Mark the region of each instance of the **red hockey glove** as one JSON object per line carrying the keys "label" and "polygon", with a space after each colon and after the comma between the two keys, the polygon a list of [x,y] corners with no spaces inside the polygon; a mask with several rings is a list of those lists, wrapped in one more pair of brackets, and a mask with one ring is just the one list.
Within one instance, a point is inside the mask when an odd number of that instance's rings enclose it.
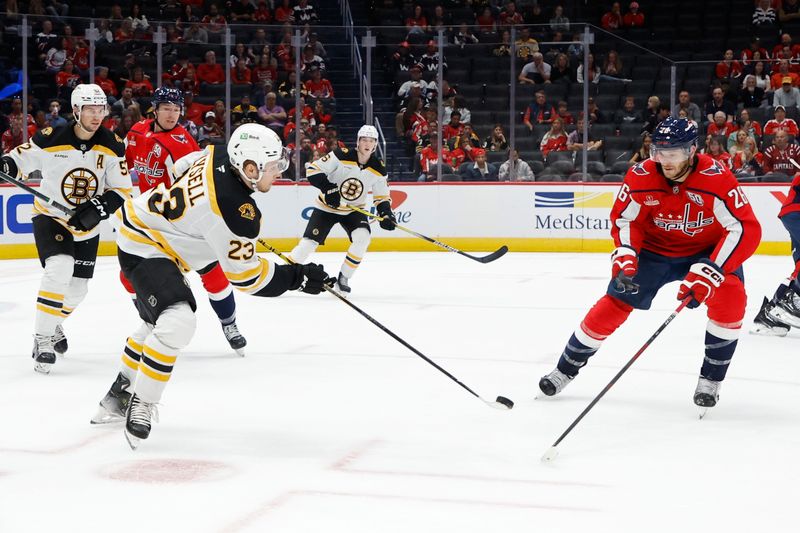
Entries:
{"label": "red hockey glove", "polygon": [[634,294],[638,293],[639,287],[637,283],[633,282],[633,278],[636,274],[638,270],[638,258],[635,250],[627,246],[620,246],[614,250],[611,256],[612,264],[612,276],[615,286],[616,292]]}
{"label": "red hockey glove", "polygon": [[713,295],[714,289],[718,288],[724,280],[725,276],[720,268],[710,260],[704,259],[692,265],[689,271],[680,286],[677,298],[683,301],[687,296],[693,299],[687,304],[687,308],[694,309]]}

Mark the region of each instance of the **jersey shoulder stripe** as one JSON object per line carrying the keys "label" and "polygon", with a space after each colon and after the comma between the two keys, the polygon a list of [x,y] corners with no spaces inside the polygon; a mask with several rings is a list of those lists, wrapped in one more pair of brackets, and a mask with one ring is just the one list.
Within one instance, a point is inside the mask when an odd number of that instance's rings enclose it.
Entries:
{"label": "jersey shoulder stripe", "polygon": [[211,156],[205,165],[212,165],[209,173],[205,174],[209,180],[208,187],[211,202],[223,219],[230,231],[238,236],[249,239],[254,239],[258,237],[261,227],[261,213],[251,195],[252,191],[235,175],[225,151],[218,151],[211,147]]}
{"label": "jersey shoulder stripe", "polygon": [[94,142],[95,147],[100,146],[107,149],[116,156],[121,158],[125,158],[125,143],[118,135],[105,127],[101,126],[92,138],[92,142]]}
{"label": "jersey shoulder stripe", "polygon": [[336,148],[333,152],[334,154],[340,161],[355,162],[357,163],[357,154],[355,150],[350,150],[346,148]]}
{"label": "jersey shoulder stripe", "polygon": [[366,167],[370,169],[376,173],[381,176],[386,176],[386,170],[385,166],[381,160],[374,154],[373,154],[368,161]]}

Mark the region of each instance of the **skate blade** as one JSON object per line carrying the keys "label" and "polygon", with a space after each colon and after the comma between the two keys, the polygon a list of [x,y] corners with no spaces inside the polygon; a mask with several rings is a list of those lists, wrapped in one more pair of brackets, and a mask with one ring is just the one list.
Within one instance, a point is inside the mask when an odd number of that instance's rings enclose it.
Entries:
{"label": "skate blade", "polygon": [[125,437],[131,449],[135,451],[138,447],[140,443],[141,439],[129,433],[126,428],[124,432]]}
{"label": "skate blade", "polygon": [[236,349],[234,350],[237,355],[241,357],[245,357],[245,352],[243,348],[239,348],[241,349]]}
{"label": "skate blade", "polygon": [[704,418],[709,411],[709,408],[700,408],[699,415],[699,420],[705,419]]}
{"label": "skate blade", "polygon": [[34,368],[35,372],[45,375],[49,374],[53,365],[48,363],[35,363]]}

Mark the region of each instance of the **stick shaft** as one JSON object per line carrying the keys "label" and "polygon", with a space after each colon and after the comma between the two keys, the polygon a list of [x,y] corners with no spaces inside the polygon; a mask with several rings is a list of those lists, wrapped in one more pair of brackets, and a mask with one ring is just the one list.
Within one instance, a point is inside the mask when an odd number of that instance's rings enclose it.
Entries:
{"label": "stick shaft", "polygon": [[52,206],[69,216],[74,215],[74,210],[71,209],[50,198],[34,188],[18,180],[13,178],[4,172],[0,172],[0,179],[8,183],[18,187],[35,196],[47,204]]}

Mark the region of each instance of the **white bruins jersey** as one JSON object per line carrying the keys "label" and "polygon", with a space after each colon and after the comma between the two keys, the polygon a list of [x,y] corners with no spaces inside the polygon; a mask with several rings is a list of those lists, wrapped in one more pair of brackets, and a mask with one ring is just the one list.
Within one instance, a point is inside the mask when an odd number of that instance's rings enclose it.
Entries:
{"label": "white bruins jersey", "polygon": [[[110,189],[124,198],[130,197],[132,185],[125,158],[125,144],[118,136],[103,126],[87,141],[79,139],[73,131],[74,121],[67,125],[55,129],[48,127],[37,132],[30,141],[15,148],[7,154],[15,161],[23,180],[36,170],[41,171],[42,179],[39,190],[48,197],[64,205],[73,208]],[[54,218],[72,233],[77,242],[94,237],[101,229],[96,227],[85,233],[67,225],[68,215],[34,198],[33,215],[43,214]]]}
{"label": "white bruins jersey", "polygon": [[182,271],[201,270],[217,260],[234,287],[245,292],[255,293],[272,281],[274,270],[272,263],[256,254],[256,242],[261,226],[261,214],[251,196],[253,192],[235,175],[225,151],[209,146],[205,151],[189,154],[175,163],[175,181],[169,188],[163,183],[134,199],[128,199],[112,218],[112,224],[118,232],[117,245],[124,252],[143,258],[166,258],[175,262]]}
{"label": "white bruins jersey", "polygon": [[[324,179],[339,187],[343,204],[361,208],[365,208],[368,191],[372,191],[375,206],[384,201],[390,201],[385,165],[373,154],[364,166],[358,163],[357,151],[344,148],[336,149],[317,160],[306,165],[307,178],[310,183],[316,186]],[[317,199],[317,208],[330,213],[345,215],[352,213],[347,207],[333,208],[325,204],[323,193]]]}

